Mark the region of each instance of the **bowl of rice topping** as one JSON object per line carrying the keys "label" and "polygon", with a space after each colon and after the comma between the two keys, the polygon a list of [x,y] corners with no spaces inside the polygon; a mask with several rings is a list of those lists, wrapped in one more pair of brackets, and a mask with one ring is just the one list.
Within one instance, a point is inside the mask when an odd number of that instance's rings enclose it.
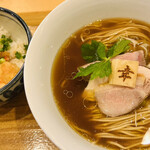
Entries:
{"label": "bowl of rice topping", "polygon": [[23,73],[24,63],[28,46],[31,39],[31,33],[28,27],[21,17],[19,16],[15,13],[10,10],[0,7],[0,101],[6,101],[19,93],[23,88]]}

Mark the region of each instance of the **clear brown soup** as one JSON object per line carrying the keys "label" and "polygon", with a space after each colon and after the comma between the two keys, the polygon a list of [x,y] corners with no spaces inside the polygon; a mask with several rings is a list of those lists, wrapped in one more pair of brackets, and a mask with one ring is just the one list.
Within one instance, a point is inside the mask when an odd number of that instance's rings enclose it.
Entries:
{"label": "clear brown soup", "polygon": [[[93,109],[96,106],[95,103],[90,104],[92,103],[84,102],[84,101],[82,97],[82,94],[88,82],[87,82],[81,78],[73,79],[75,80],[72,79],[76,72],[78,67],[83,65],[87,63],[83,59],[81,55],[81,46],[83,43],[80,37],[81,31],[82,33],[85,27],[83,27],[76,32],[67,39],[58,52],[54,62],[52,72],[51,85],[53,90],[53,94],[55,98],[56,103],[62,115],[71,127],[77,132],[84,137],[92,142],[96,141],[98,145],[104,146],[105,147],[109,149],[117,149],[117,147],[107,144],[107,139],[103,138],[98,140],[95,136],[96,133],[103,132],[103,129],[99,130],[95,129],[94,127],[96,123],[97,122],[93,122],[88,119],[87,120],[89,112],[90,114],[90,109],[88,109],[88,105],[93,105]],[[114,28],[116,24],[122,21],[129,21],[132,19],[115,18],[113,19],[108,19],[100,21],[94,22],[94,24],[97,23],[95,24],[101,23],[102,25],[101,30],[106,29]],[[135,20],[131,20],[137,24],[141,24],[146,26],[146,27],[150,28],[148,24]],[[142,33],[150,37],[150,33],[141,30]],[[93,29],[89,32],[94,33],[98,31]],[[123,141],[118,140],[121,143],[130,142],[125,140]],[[148,64],[149,57],[149,53],[146,59]],[[137,47],[136,50],[140,49],[142,49]],[[107,117],[106,116],[102,114],[103,117]],[[150,128],[150,124],[148,124],[147,127],[149,126]],[[116,20],[115,24],[114,20]],[[149,51],[149,46],[148,49]]]}

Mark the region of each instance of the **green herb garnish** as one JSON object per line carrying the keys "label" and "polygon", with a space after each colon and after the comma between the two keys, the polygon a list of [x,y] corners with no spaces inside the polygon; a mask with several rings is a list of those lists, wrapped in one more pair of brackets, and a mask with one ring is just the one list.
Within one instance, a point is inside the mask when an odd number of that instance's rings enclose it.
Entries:
{"label": "green herb garnish", "polygon": [[22,58],[25,59],[26,55],[23,55]]}
{"label": "green herb garnish", "polygon": [[0,58],[0,64],[1,64],[6,61],[4,58]]}
{"label": "green herb garnish", "polygon": [[120,40],[111,47],[108,51],[108,57],[112,57],[111,58],[116,56],[127,51],[130,47],[130,45],[128,45],[132,42],[131,41],[123,39],[121,40]]}
{"label": "green herb garnish", "polygon": [[22,54],[20,52],[16,52],[15,55],[17,59],[22,59]]}
{"label": "green herb garnish", "polygon": [[101,43],[94,40],[91,42],[91,44],[86,43],[82,45],[81,50],[83,59],[87,61],[88,62],[92,62],[96,61],[100,59],[98,56],[97,50],[100,45],[105,49],[105,46]]}
{"label": "green herb garnish", "polygon": [[[25,59],[26,55],[22,55],[21,53],[17,51],[15,54],[16,58],[19,59]],[[24,45],[25,52],[26,50],[27,52],[28,46],[29,45]]]}
{"label": "green herb garnish", "polygon": [[27,52],[28,47],[28,43],[27,45],[24,45],[24,48]]}
{"label": "green herb garnish", "polygon": [[22,55],[21,53],[17,51],[15,54],[15,57],[18,59],[25,59],[26,55]]}
{"label": "green herb garnish", "polygon": [[88,43],[82,45],[81,50],[83,59],[87,61],[88,62],[101,61],[99,62],[95,62],[94,64],[90,64],[88,67],[84,68],[80,67],[79,70],[79,72],[75,75],[74,79],[78,77],[85,76],[91,75],[90,76],[90,78],[91,80],[97,78],[97,77],[104,78],[102,77],[107,77],[111,74],[112,70],[111,67],[111,63],[110,59],[120,54],[125,52],[130,48],[129,43],[130,45],[130,41],[125,39],[121,39],[110,48],[107,51],[107,48],[103,43],[95,41],[94,39],[91,43],[92,44],[88,44]]}
{"label": "green herb garnish", "polygon": [[2,52],[6,51],[10,48],[10,44],[12,41],[12,40],[9,36],[8,38],[4,35],[2,35],[0,41],[1,49],[0,47],[0,52]]}

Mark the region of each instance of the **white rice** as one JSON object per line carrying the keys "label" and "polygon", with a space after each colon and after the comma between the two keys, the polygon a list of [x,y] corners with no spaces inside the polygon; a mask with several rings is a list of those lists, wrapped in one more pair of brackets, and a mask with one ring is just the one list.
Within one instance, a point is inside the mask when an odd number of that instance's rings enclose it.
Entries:
{"label": "white rice", "polygon": [[6,35],[8,38],[10,35],[7,30],[3,29],[5,28],[1,26],[0,29],[0,38],[2,35]]}
{"label": "white rice", "polygon": [[4,36],[9,37],[12,39],[12,43],[11,41],[9,50],[6,51],[9,52],[10,56],[8,57],[10,57],[10,61],[8,62],[10,62],[17,65],[20,69],[22,65],[23,65],[24,61],[24,59],[17,59],[15,55],[16,52],[18,52],[22,54],[22,56],[24,56],[26,52],[24,46],[24,45],[28,43],[25,43],[19,39],[13,39],[10,33],[5,29],[3,29],[5,28],[1,26],[0,29],[0,39],[2,35],[6,35]]}

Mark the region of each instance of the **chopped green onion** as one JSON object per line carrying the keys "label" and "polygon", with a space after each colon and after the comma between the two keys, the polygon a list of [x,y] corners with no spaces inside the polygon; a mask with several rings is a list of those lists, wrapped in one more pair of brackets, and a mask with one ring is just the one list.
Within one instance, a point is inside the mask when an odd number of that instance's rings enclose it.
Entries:
{"label": "chopped green onion", "polygon": [[9,36],[8,38],[4,35],[2,35],[0,41],[1,49],[0,47],[0,52],[2,52],[6,51],[10,48],[10,44],[12,41],[12,40]]}
{"label": "chopped green onion", "polygon": [[22,57],[21,53],[17,51],[15,54],[15,55],[17,59],[21,59]]}
{"label": "chopped green onion", "polygon": [[24,45],[24,48],[27,52],[28,47],[28,43],[27,45]]}
{"label": "chopped green onion", "polygon": [[0,64],[1,64],[6,61],[4,58],[0,58]]}

